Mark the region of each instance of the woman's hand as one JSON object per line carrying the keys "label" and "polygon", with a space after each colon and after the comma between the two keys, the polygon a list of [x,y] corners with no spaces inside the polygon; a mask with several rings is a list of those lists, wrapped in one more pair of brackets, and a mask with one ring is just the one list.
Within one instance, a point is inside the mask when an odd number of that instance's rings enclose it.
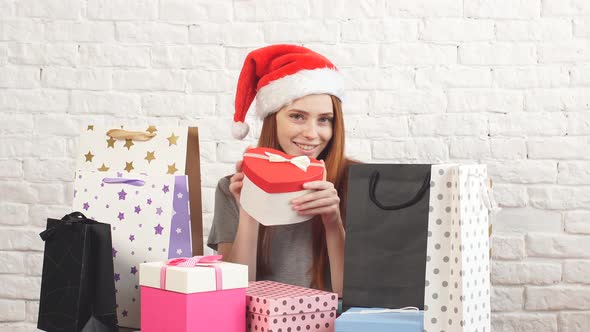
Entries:
{"label": "woman's hand", "polygon": [[239,206],[240,200],[240,196],[243,185],[244,174],[242,170],[242,160],[239,160],[236,164],[236,172],[234,175],[230,177],[230,183],[229,187],[230,191],[238,204]]}
{"label": "woman's hand", "polygon": [[291,201],[294,210],[298,211],[299,214],[304,215],[320,215],[325,225],[329,225],[337,222],[341,222],[340,210],[339,206],[340,200],[337,191],[332,183],[326,180],[326,175],[325,164],[323,180],[310,182],[303,184],[304,189],[309,189],[314,191],[297,198]]}

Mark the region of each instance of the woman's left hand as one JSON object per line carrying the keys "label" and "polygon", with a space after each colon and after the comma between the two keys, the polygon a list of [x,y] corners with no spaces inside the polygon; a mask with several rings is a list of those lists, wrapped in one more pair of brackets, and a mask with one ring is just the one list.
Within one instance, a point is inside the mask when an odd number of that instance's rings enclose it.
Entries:
{"label": "woman's left hand", "polygon": [[302,215],[321,215],[322,219],[325,224],[328,223],[340,222],[341,218],[339,205],[340,199],[337,191],[332,183],[326,180],[326,171],[324,165],[324,175],[323,180],[310,182],[303,184],[304,189],[314,190],[291,201],[292,207]]}

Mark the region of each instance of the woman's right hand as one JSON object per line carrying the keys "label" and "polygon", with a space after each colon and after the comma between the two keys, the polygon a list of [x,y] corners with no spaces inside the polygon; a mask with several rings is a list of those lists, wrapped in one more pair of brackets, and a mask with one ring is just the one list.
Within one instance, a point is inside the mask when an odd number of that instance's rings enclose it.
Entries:
{"label": "woman's right hand", "polygon": [[239,206],[240,200],[240,196],[243,185],[244,174],[242,171],[242,160],[239,160],[236,164],[236,172],[230,179],[230,183],[229,187],[230,191],[238,204]]}

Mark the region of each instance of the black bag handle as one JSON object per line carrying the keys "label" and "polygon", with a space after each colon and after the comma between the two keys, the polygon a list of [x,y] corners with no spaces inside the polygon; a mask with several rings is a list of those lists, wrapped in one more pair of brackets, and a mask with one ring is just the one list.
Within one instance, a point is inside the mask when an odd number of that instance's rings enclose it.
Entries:
{"label": "black bag handle", "polygon": [[380,175],[378,171],[374,170],[371,175],[369,182],[369,196],[372,202],[380,208],[384,210],[399,210],[410,206],[418,202],[428,190],[430,185],[430,173],[426,176],[421,187],[414,197],[408,201],[399,204],[387,205],[382,204],[376,197],[375,193],[378,180],[379,180]]}
{"label": "black bag handle", "polygon": [[59,228],[66,226],[70,226],[74,223],[93,224],[97,223],[97,221],[90,219],[88,219],[85,215],[80,212],[76,211],[66,215],[62,218],[60,223],[55,226],[45,230],[39,234],[42,240],[45,241],[51,237],[57,230]]}

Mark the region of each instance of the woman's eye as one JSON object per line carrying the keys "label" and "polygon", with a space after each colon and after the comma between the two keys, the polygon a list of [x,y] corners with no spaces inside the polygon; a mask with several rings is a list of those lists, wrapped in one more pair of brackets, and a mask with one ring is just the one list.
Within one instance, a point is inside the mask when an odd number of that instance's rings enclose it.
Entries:
{"label": "woman's eye", "polygon": [[303,119],[303,116],[301,114],[293,113],[295,114],[291,114],[290,117],[295,120],[299,120]]}
{"label": "woman's eye", "polygon": [[320,122],[325,123],[329,123],[333,121],[333,118],[331,117],[322,117],[321,119],[320,117]]}

